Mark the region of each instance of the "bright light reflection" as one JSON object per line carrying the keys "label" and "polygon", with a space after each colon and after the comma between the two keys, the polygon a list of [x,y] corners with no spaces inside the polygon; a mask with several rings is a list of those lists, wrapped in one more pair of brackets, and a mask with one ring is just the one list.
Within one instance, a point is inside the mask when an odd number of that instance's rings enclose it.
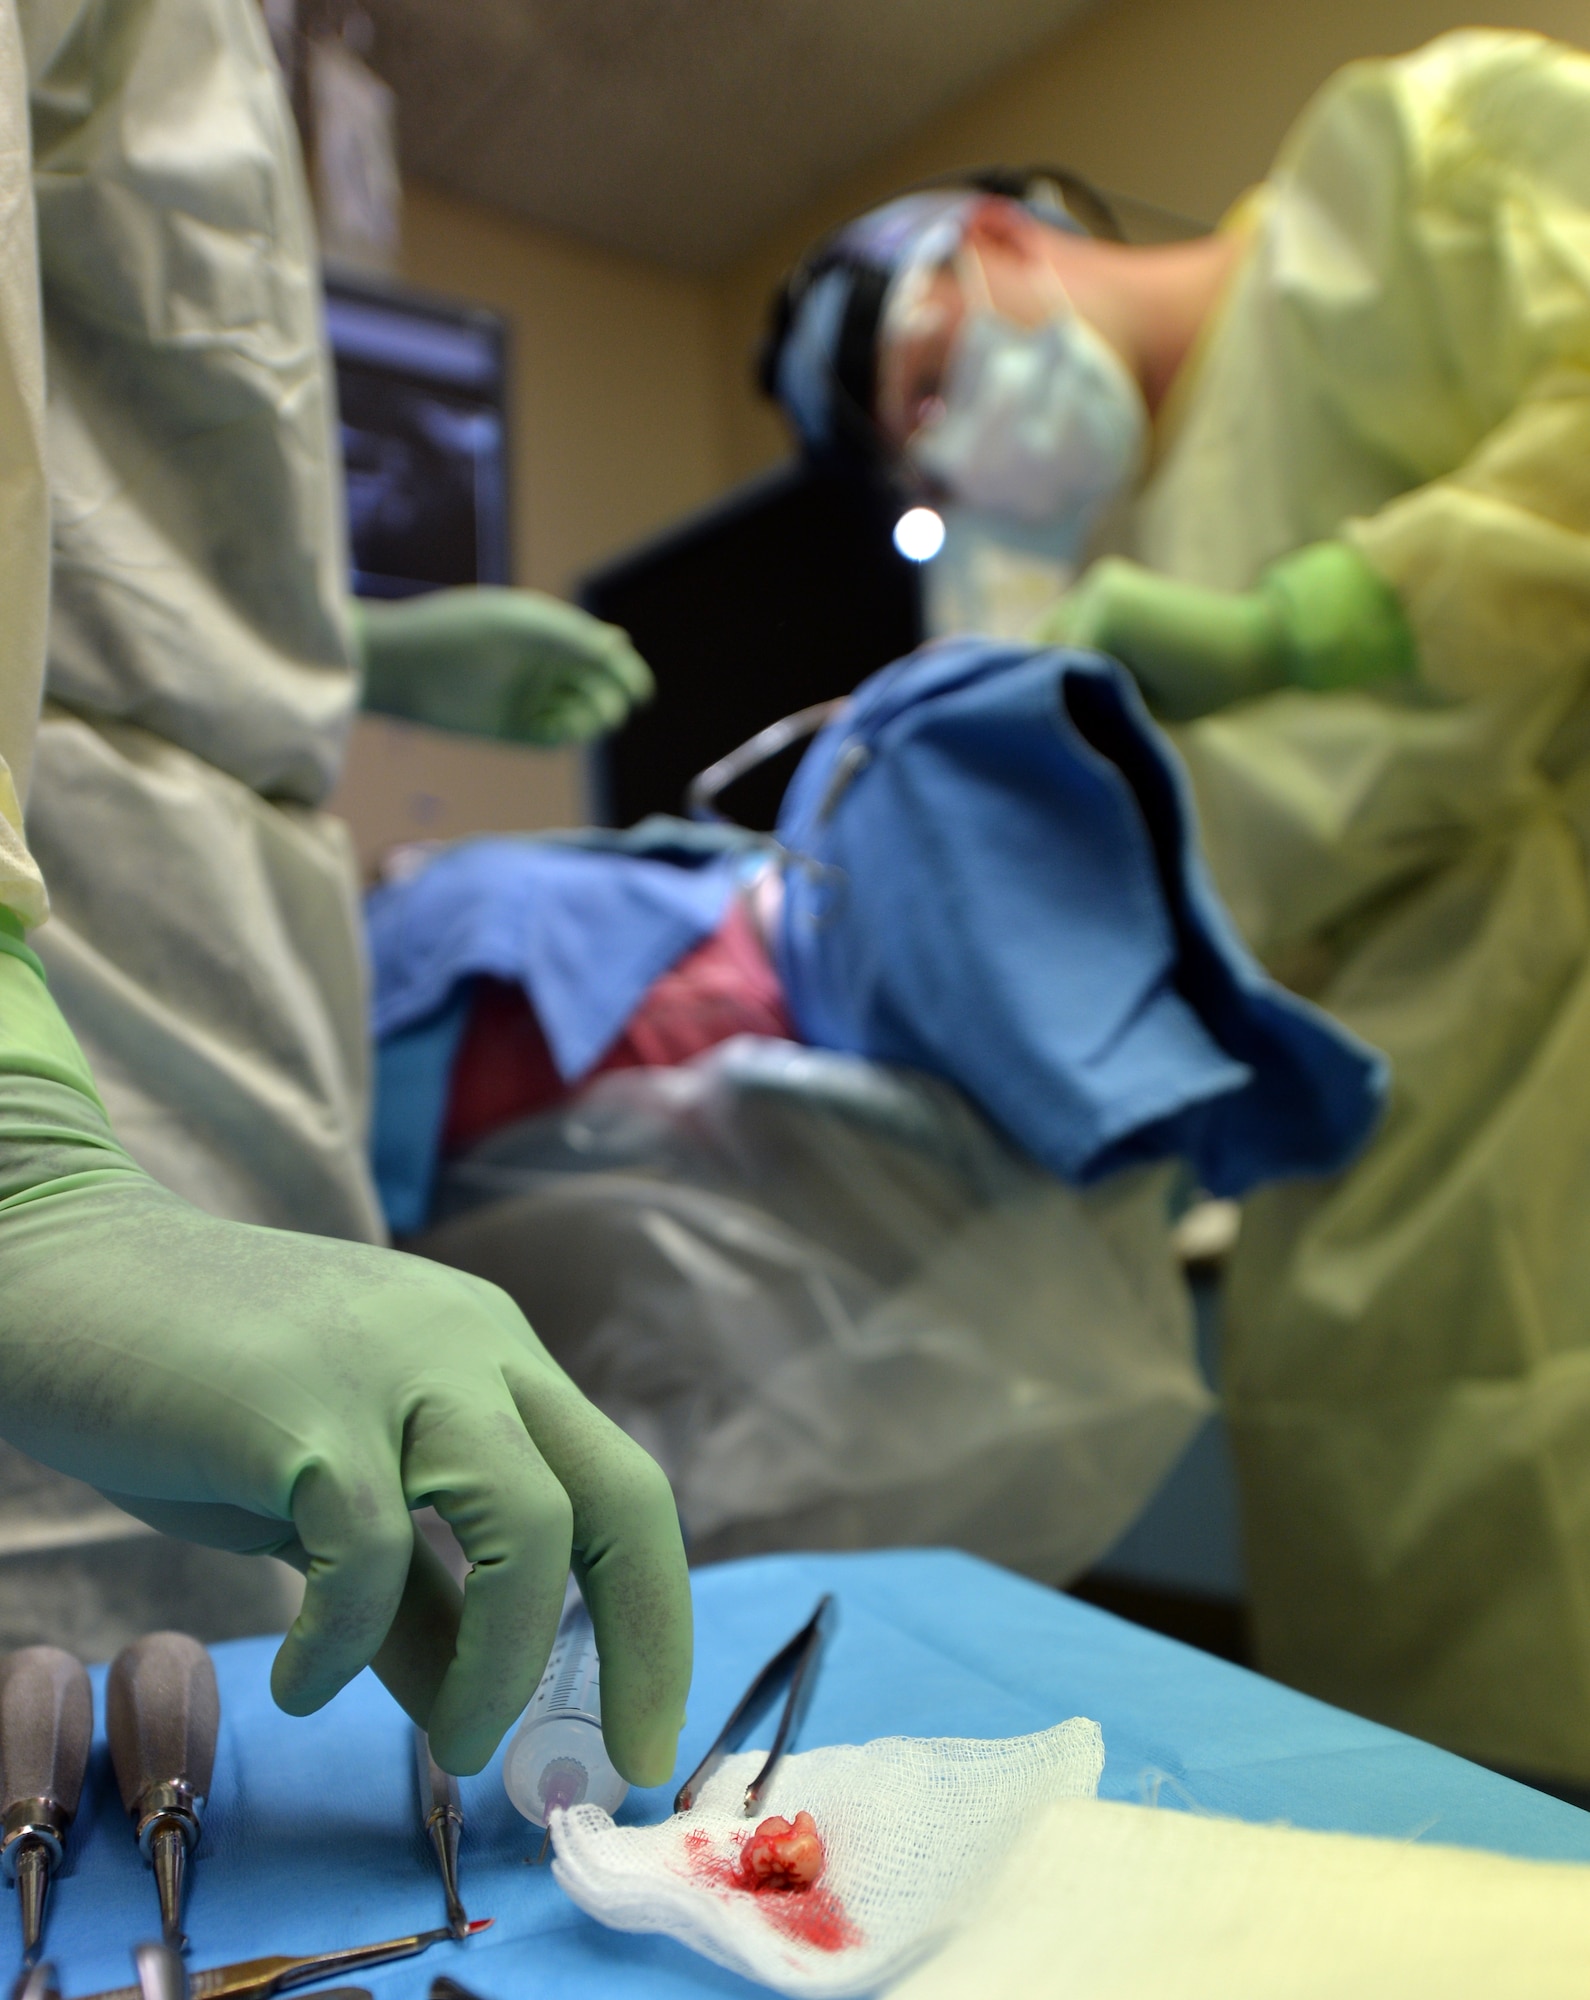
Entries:
{"label": "bright light reflection", "polygon": [[945,542],[945,524],[936,510],[925,506],[911,508],[901,515],[893,529],[893,541],[900,554],[911,562],[924,563],[936,556]]}

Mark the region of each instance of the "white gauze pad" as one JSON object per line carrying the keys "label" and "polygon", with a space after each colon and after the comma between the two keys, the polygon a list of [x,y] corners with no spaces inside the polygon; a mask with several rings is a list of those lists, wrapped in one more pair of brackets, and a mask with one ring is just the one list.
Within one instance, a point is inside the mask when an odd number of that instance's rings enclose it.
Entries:
{"label": "white gauze pad", "polygon": [[[869,1992],[920,1959],[968,1915],[1029,1823],[1051,1801],[1095,1797],[1104,1759],[1101,1732],[1093,1721],[1075,1718],[1042,1733],[1006,1740],[885,1738],[864,1745],[820,1748],[785,1758],[757,1815],[748,1820],[741,1811],[744,1791],[766,1754],[750,1751],[727,1759],[692,1810],[651,1826],[617,1826],[605,1811],[585,1804],[551,1815],[555,1878],[579,1907],[613,1929],[669,1934],[708,1958],[788,1995],[841,1996]],[[775,1814],[791,1820],[803,1809],[814,1818],[827,1855],[823,1876],[810,1890],[752,1892],[736,1883],[740,1848],[759,1820]]]}

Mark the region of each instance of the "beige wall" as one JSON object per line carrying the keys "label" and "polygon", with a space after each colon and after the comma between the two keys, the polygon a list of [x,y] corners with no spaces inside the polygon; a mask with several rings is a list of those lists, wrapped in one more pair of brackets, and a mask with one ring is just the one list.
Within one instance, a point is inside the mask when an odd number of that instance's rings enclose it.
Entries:
{"label": "beige wall", "polygon": [[446,841],[477,834],[533,831],[584,824],[590,818],[583,761],[578,751],[542,752],[442,732],[379,715],[360,715],[355,721],[339,781],[329,805],[350,827],[365,880],[377,878],[383,858],[395,847],[416,841]]}
{"label": "beige wall", "polygon": [[491,307],[506,315],[511,329],[516,582],[565,593],[589,566],[712,496],[723,482],[722,401],[715,345],[714,298],[702,282],[581,244],[412,183],[405,190],[403,276],[417,286]]}
{"label": "beige wall", "polygon": [[[1477,16],[1447,0],[1178,0],[1105,0],[1047,48],[852,178],[722,277],[718,297],[727,467],[736,478],[757,470],[789,449],[781,425],[745,384],[766,301],[780,274],[818,233],[917,179],[968,165],[1049,160],[1072,166],[1104,185],[1209,222],[1261,175],[1297,110],[1332,71],[1355,56],[1398,52]],[[1590,45],[1590,0],[1488,0],[1482,17],[1490,25],[1526,27]]]}
{"label": "beige wall", "polygon": [[[567,595],[585,569],[711,497],[729,478],[723,439],[724,405],[715,296],[706,284],[570,241],[412,183],[406,190],[403,278],[432,292],[490,306],[510,321],[515,581]],[[360,717],[333,806],[350,824],[367,869],[396,841],[565,825],[588,816],[581,756],[577,752],[543,753],[479,743],[373,717]]]}

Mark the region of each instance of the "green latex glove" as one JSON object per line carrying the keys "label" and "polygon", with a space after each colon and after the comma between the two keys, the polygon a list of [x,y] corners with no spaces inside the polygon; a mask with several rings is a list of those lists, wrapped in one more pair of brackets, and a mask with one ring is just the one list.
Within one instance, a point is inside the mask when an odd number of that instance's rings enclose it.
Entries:
{"label": "green latex glove", "polygon": [[[156,1185],[116,1145],[78,1048],[8,917],[0,939],[0,1420],[7,1439],[163,1530],[209,1546],[282,1555],[307,1576],[306,1600],[273,1665],[272,1693],[290,1714],[314,1711],[371,1662],[454,1772],[478,1771],[533,1693],[554,1637],[571,1557],[593,1615],[601,1658],[604,1735],[614,1764],[632,1783],[654,1785],[670,1776],[691,1670],[691,1616],[686,1564],[673,1499],[659,1467],[580,1395],[503,1292],[473,1277],[394,1252],[215,1220]],[[430,1502],[450,1523],[473,1567],[462,1597],[413,1528],[410,1510]]]}
{"label": "green latex glove", "polygon": [[1126,560],[1106,557],[1090,567],[1072,590],[1038,620],[1032,636],[1041,643],[1083,646],[1116,657],[1133,673],[1154,709],[1173,721],[1189,719],[1290,684],[1318,691],[1379,683],[1414,672],[1415,646],[1397,598],[1388,584],[1345,542],[1331,541],[1312,545],[1268,567],[1252,592],[1223,592],[1178,582]]}
{"label": "green latex glove", "polygon": [[636,703],[650,699],[654,684],[649,670],[623,631],[553,597],[530,591],[484,587],[441,591],[397,602],[354,601],[354,622],[363,655],[366,709],[447,730],[544,747],[587,740],[618,726]]}

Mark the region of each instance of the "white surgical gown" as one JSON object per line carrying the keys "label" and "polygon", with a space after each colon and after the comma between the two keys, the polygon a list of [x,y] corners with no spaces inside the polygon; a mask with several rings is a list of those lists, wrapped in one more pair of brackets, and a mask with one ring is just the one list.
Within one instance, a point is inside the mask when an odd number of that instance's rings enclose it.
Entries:
{"label": "white surgical gown", "polygon": [[1261,1664],[1299,1686],[1485,1759],[1590,1780],[1590,699],[1590,59],[1534,37],[1468,31],[1399,60],[1354,65],[1316,99],[1237,226],[1252,232],[1242,264],[1166,415],[1164,452],[1136,511],[1133,552],[1156,569],[1203,585],[1244,588],[1270,559],[1322,537],[1345,536],[1396,588],[1419,650],[1418,685],[1369,693],[1281,693],[1183,731],[1215,876],[1259,953],[1393,1059],[1393,1096],[1381,1137],[1339,1181],[1275,1189],[1252,1202],[1233,1278],[1225,1387],[1240,1469]]}
{"label": "white surgical gown", "polygon": [[[318,265],[294,131],[255,0],[18,0],[30,107],[47,383],[44,429],[54,558],[45,709],[34,756],[27,836],[48,883],[54,914],[34,938],[58,1001],[86,1051],[120,1139],[149,1171],[200,1206],[238,1218],[375,1241],[382,1229],[365,1161],[366,1028],[355,875],[345,829],[316,808],[334,779],[356,697],[332,390],[321,330]],[[34,313],[22,252],[7,262],[9,310]],[[3,690],[20,732],[37,687],[18,667]],[[19,177],[7,200],[20,243],[30,192]],[[5,64],[6,95],[21,139],[15,46]],[[36,917],[37,882],[19,878],[13,904]]]}

